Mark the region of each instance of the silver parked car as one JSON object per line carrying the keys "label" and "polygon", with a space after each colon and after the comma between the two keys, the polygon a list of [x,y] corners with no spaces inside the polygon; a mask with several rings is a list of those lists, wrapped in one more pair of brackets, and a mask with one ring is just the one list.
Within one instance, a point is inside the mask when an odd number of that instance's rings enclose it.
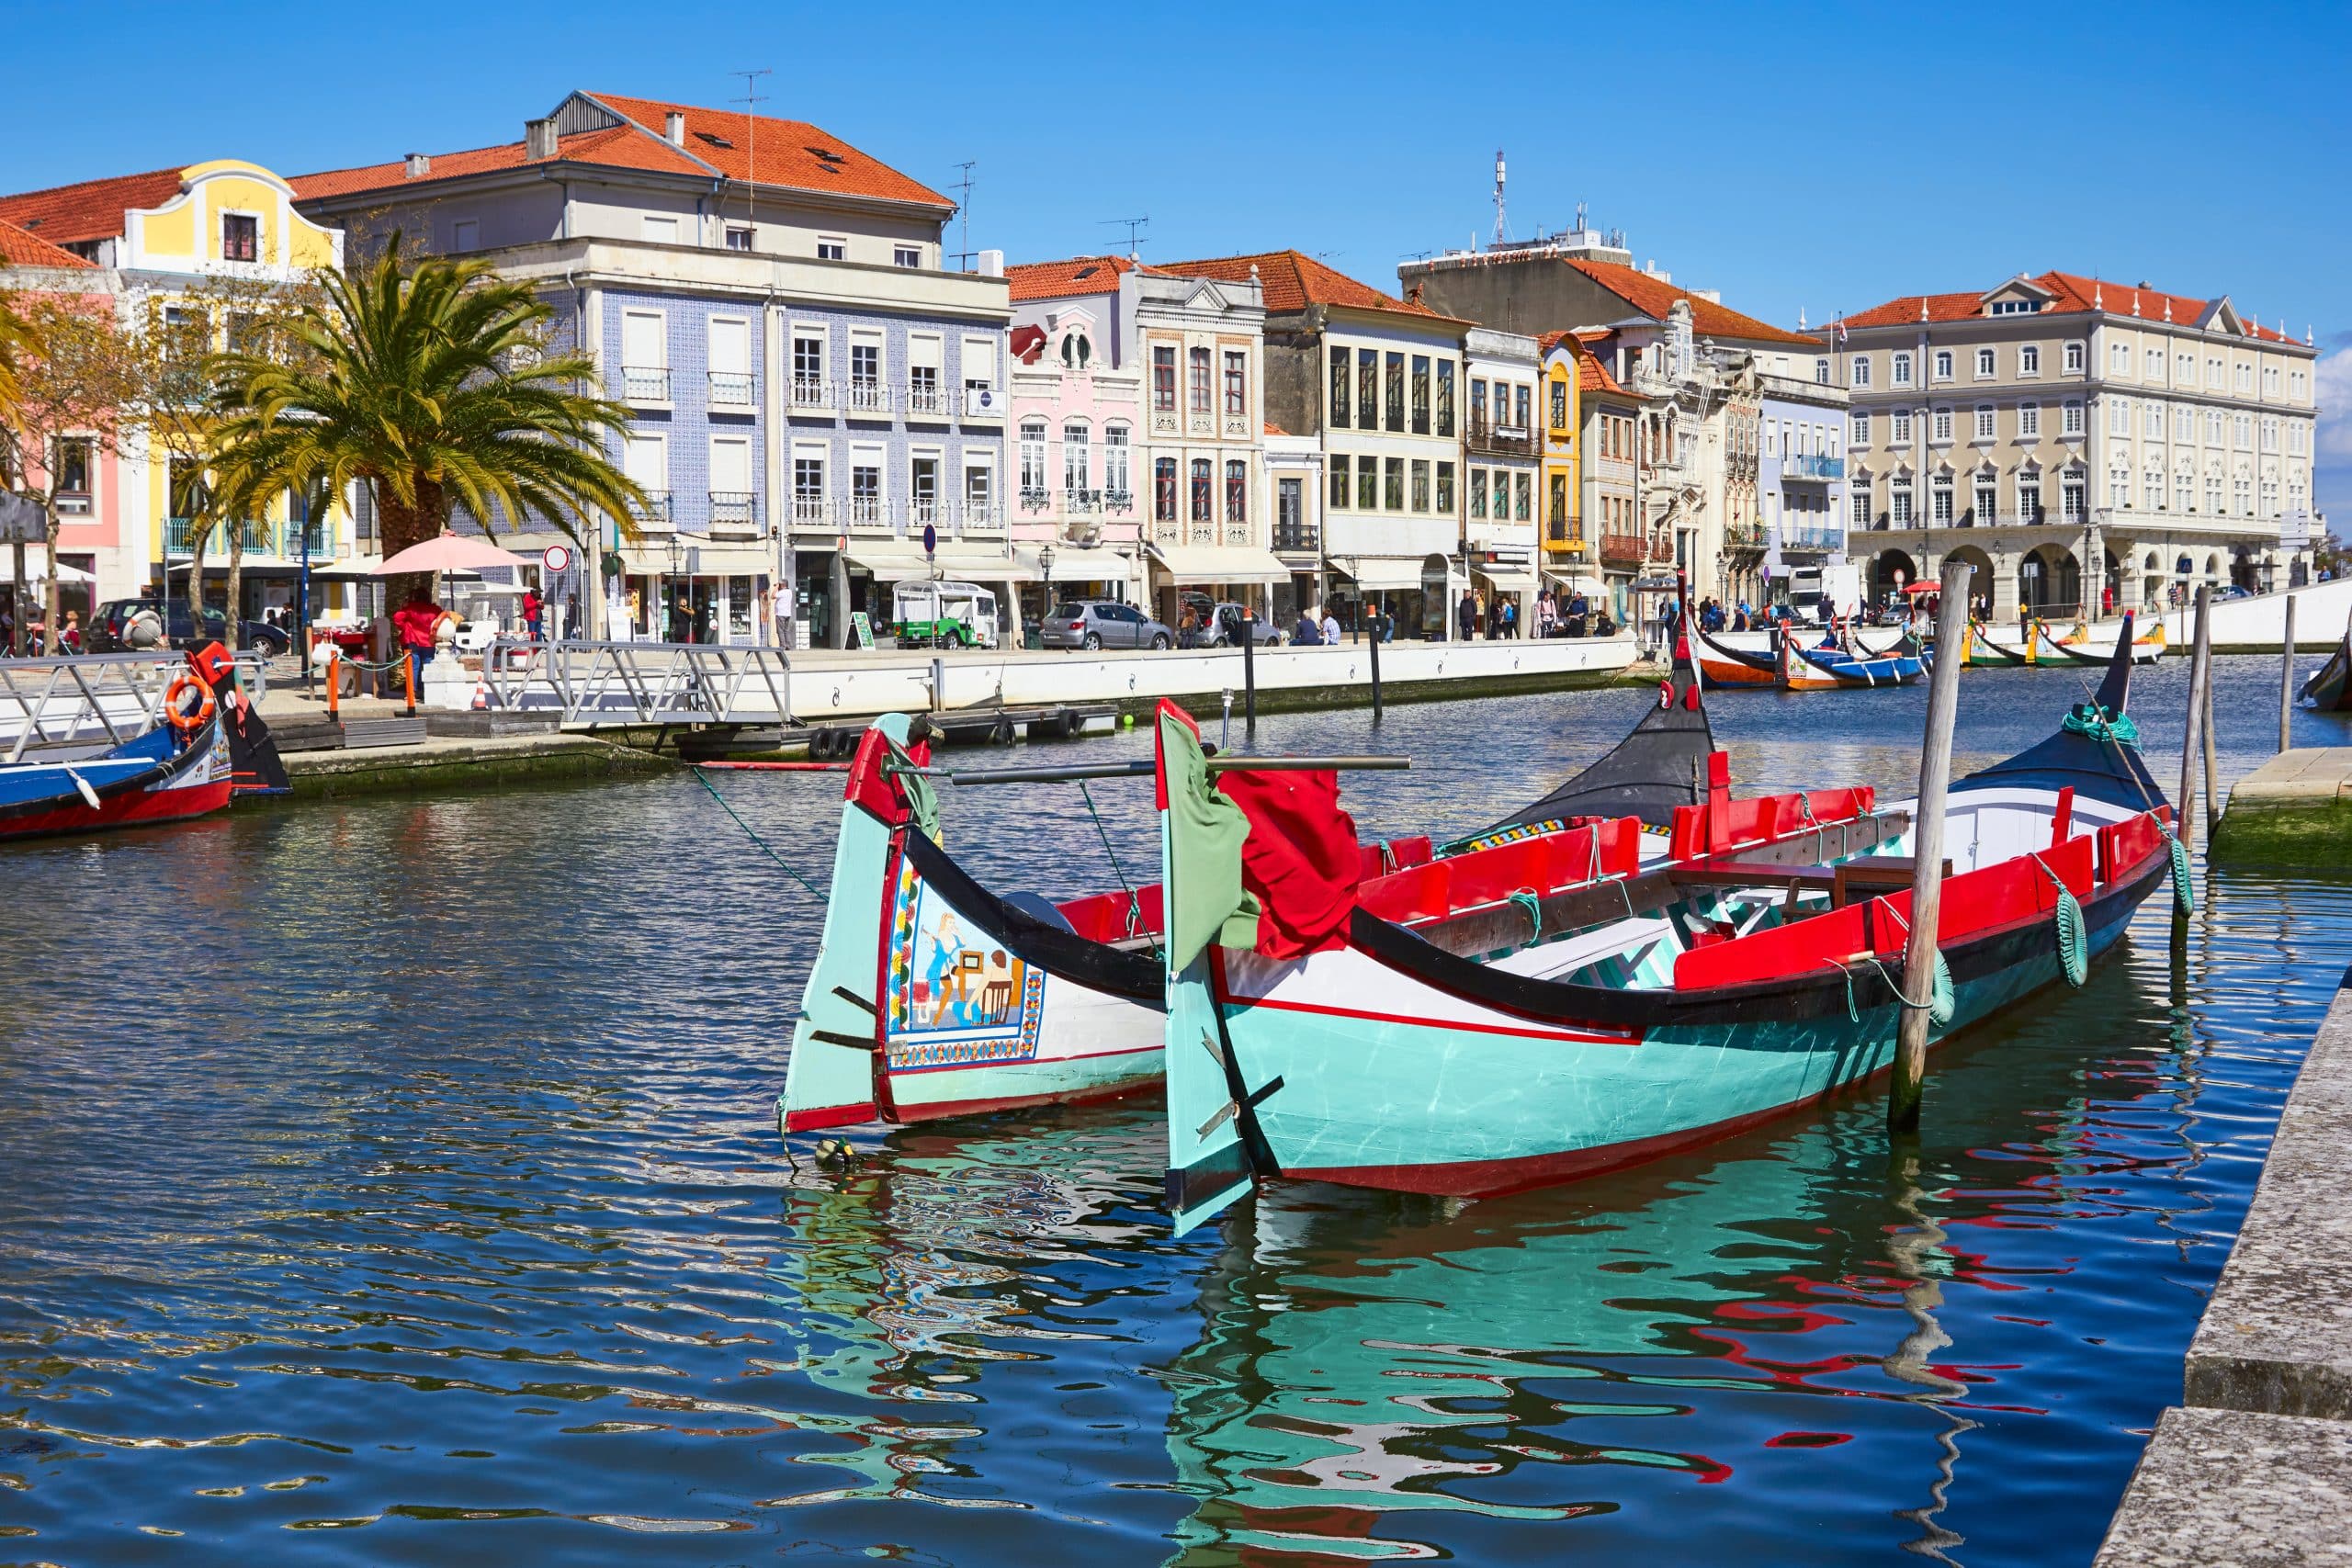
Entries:
{"label": "silver parked car", "polygon": [[1063,603],[1053,607],[1041,626],[1040,641],[1044,648],[1099,649],[1107,648],[1167,649],[1175,638],[1170,626],[1146,616],[1137,607],[1114,601],[1091,600]]}

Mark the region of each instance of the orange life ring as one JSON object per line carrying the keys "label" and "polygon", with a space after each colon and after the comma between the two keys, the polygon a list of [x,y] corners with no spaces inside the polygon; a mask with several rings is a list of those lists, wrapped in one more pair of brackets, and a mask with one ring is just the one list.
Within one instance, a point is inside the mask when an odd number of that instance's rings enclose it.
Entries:
{"label": "orange life ring", "polygon": [[[211,687],[191,673],[182,673],[173,682],[164,694],[165,716],[168,723],[184,735],[192,735],[210,722],[216,711],[216,699]],[[191,686],[200,694],[201,699],[194,713],[184,711],[181,705],[182,696]]]}

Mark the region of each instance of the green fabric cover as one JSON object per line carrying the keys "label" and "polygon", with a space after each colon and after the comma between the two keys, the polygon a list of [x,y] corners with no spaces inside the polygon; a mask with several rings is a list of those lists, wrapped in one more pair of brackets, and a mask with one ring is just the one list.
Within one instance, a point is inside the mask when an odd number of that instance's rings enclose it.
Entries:
{"label": "green fabric cover", "polygon": [[1257,940],[1258,904],[1242,884],[1242,849],[1250,827],[1242,809],[1212,787],[1203,750],[1190,728],[1165,711],[1158,718],[1168,795],[1167,831],[1170,868],[1166,914],[1171,974],[1182,972],[1210,943],[1253,949]]}

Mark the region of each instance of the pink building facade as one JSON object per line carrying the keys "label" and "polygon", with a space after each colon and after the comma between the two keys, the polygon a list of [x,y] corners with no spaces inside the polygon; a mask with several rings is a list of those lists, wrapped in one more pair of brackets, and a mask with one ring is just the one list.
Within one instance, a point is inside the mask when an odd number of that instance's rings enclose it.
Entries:
{"label": "pink building facade", "polygon": [[1024,568],[1034,570],[1038,614],[1053,599],[1098,597],[1137,601],[1144,577],[1143,502],[1141,478],[1142,373],[1135,363],[1130,290],[1123,287],[1140,268],[1125,257],[1091,257],[1007,268],[1012,304],[1009,515],[1015,554]]}

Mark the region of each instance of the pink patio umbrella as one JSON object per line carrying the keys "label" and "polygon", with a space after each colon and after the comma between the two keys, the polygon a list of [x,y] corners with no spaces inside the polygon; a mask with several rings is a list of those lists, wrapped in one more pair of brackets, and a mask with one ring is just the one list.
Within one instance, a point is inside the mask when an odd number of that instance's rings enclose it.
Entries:
{"label": "pink patio umbrella", "polygon": [[499,547],[486,539],[460,536],[446,529],[435,536],[406,548],[370,569],[370,575],[384,576],[426,572],[442,573],[493,568],[521,567],[530,564],[525,558]]}

